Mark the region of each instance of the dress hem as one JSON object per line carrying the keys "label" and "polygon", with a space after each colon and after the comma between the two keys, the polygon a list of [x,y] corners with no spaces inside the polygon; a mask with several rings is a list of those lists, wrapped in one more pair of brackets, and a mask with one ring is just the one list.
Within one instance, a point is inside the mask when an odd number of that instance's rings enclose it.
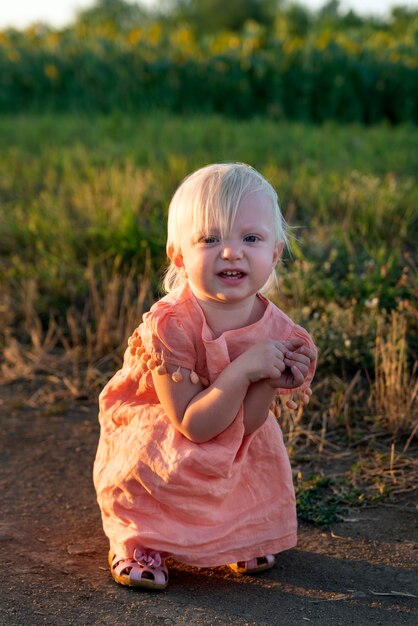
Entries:
{"label": "dress hem", "polygon": [[[269,554],[276,554],[295,547],[297,543],[297,533],[294,532],[277,540],[266,541],[261,543],[257,546],[252,546],[248,548],[240,550],[238,548],[232,551],[226,551],[220,554],[212,555],[201,557],[171,552],[171,553],[159,548],[154,544],[150,549],[158,551],[165,555],[164,557],[168,556],[178,562],[188,566],[205,568],[225,566],[231,563],[242,561],[246,561]],[[114,550],[112,551],[121,556],[123,551]]]}
{"label": "dress hem", "polygon": [[261,544],[257,547],[252,547],[246,550],[241,550],[205,558],[195,558],[184,555],[173,554],[172,558],[183,564],[196,567],[218,567],[241,561],[245,561],[262,556],[266,554],[276,554],[295,547],[297,543],[297,536],[295,532],[277,541],[272,541]]}

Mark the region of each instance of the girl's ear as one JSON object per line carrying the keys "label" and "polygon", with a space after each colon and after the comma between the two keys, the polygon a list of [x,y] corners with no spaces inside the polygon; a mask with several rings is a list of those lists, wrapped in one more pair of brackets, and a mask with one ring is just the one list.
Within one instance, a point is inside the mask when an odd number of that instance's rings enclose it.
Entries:
{"label": "girl's ear", "polygon": [[166,248],[166,252],[168,257],[177,268],[181,268],[184,267],[183,259],[180,248],[175,253],[174,251],[174,247],[170,244],[168,244]]}
{"label": "girl's ear", "polygon": [[281,243],[276,243],[275,246],[273,256],[273,262],[275,266],[277,263],[280,259],[282,255],[284,247],[284,242],[279,242]]}

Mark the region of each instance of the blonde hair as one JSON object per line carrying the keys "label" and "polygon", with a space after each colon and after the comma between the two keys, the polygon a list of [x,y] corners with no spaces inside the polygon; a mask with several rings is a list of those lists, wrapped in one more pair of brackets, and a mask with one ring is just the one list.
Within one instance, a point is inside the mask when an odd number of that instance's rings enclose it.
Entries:
{"label": "blonde hair", "polygon": [[[284,243],[288,248],[288,228],[280,210],[277,193],[268,181],[254,168],[243,163],[225,163],[205,166],[186,177],[176,191],[169,206],[167,244],[171,259],[180,251],[180,243],[186,229],[194,233],[208,233],[215,222],[223,237],[229,232],[242,199],[250,193],[263,192],[271,201],[275,227],[275,238],[277,243]],[[171,261],[166,273],[163,284],[165,291],[169,292],[183,285],[188,280]],[[276,283],[275,269],[263,289],[265,292]]]}

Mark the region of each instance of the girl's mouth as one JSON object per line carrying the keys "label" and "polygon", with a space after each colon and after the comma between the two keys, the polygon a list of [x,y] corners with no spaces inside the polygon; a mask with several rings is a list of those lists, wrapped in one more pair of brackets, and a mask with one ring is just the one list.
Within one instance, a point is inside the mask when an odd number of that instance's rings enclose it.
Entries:
{"label": "girl's mouth", "polygon": [[237,281],[244,278],[246,275],[245,273],[238,270],[228,270],[220,272],[219,271],[218,275],[221,279],[229,281]]}

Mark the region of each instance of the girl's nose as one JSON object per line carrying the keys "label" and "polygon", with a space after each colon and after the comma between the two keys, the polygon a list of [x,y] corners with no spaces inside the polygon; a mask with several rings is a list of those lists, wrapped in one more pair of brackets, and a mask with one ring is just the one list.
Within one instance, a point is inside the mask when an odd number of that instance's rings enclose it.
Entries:
{"label": "girl's nose", "polygon": [[229,242],[223,246],[221,255],[223,259],[234,260],[242,258],[242,247],[238,242],[236,243]]}

